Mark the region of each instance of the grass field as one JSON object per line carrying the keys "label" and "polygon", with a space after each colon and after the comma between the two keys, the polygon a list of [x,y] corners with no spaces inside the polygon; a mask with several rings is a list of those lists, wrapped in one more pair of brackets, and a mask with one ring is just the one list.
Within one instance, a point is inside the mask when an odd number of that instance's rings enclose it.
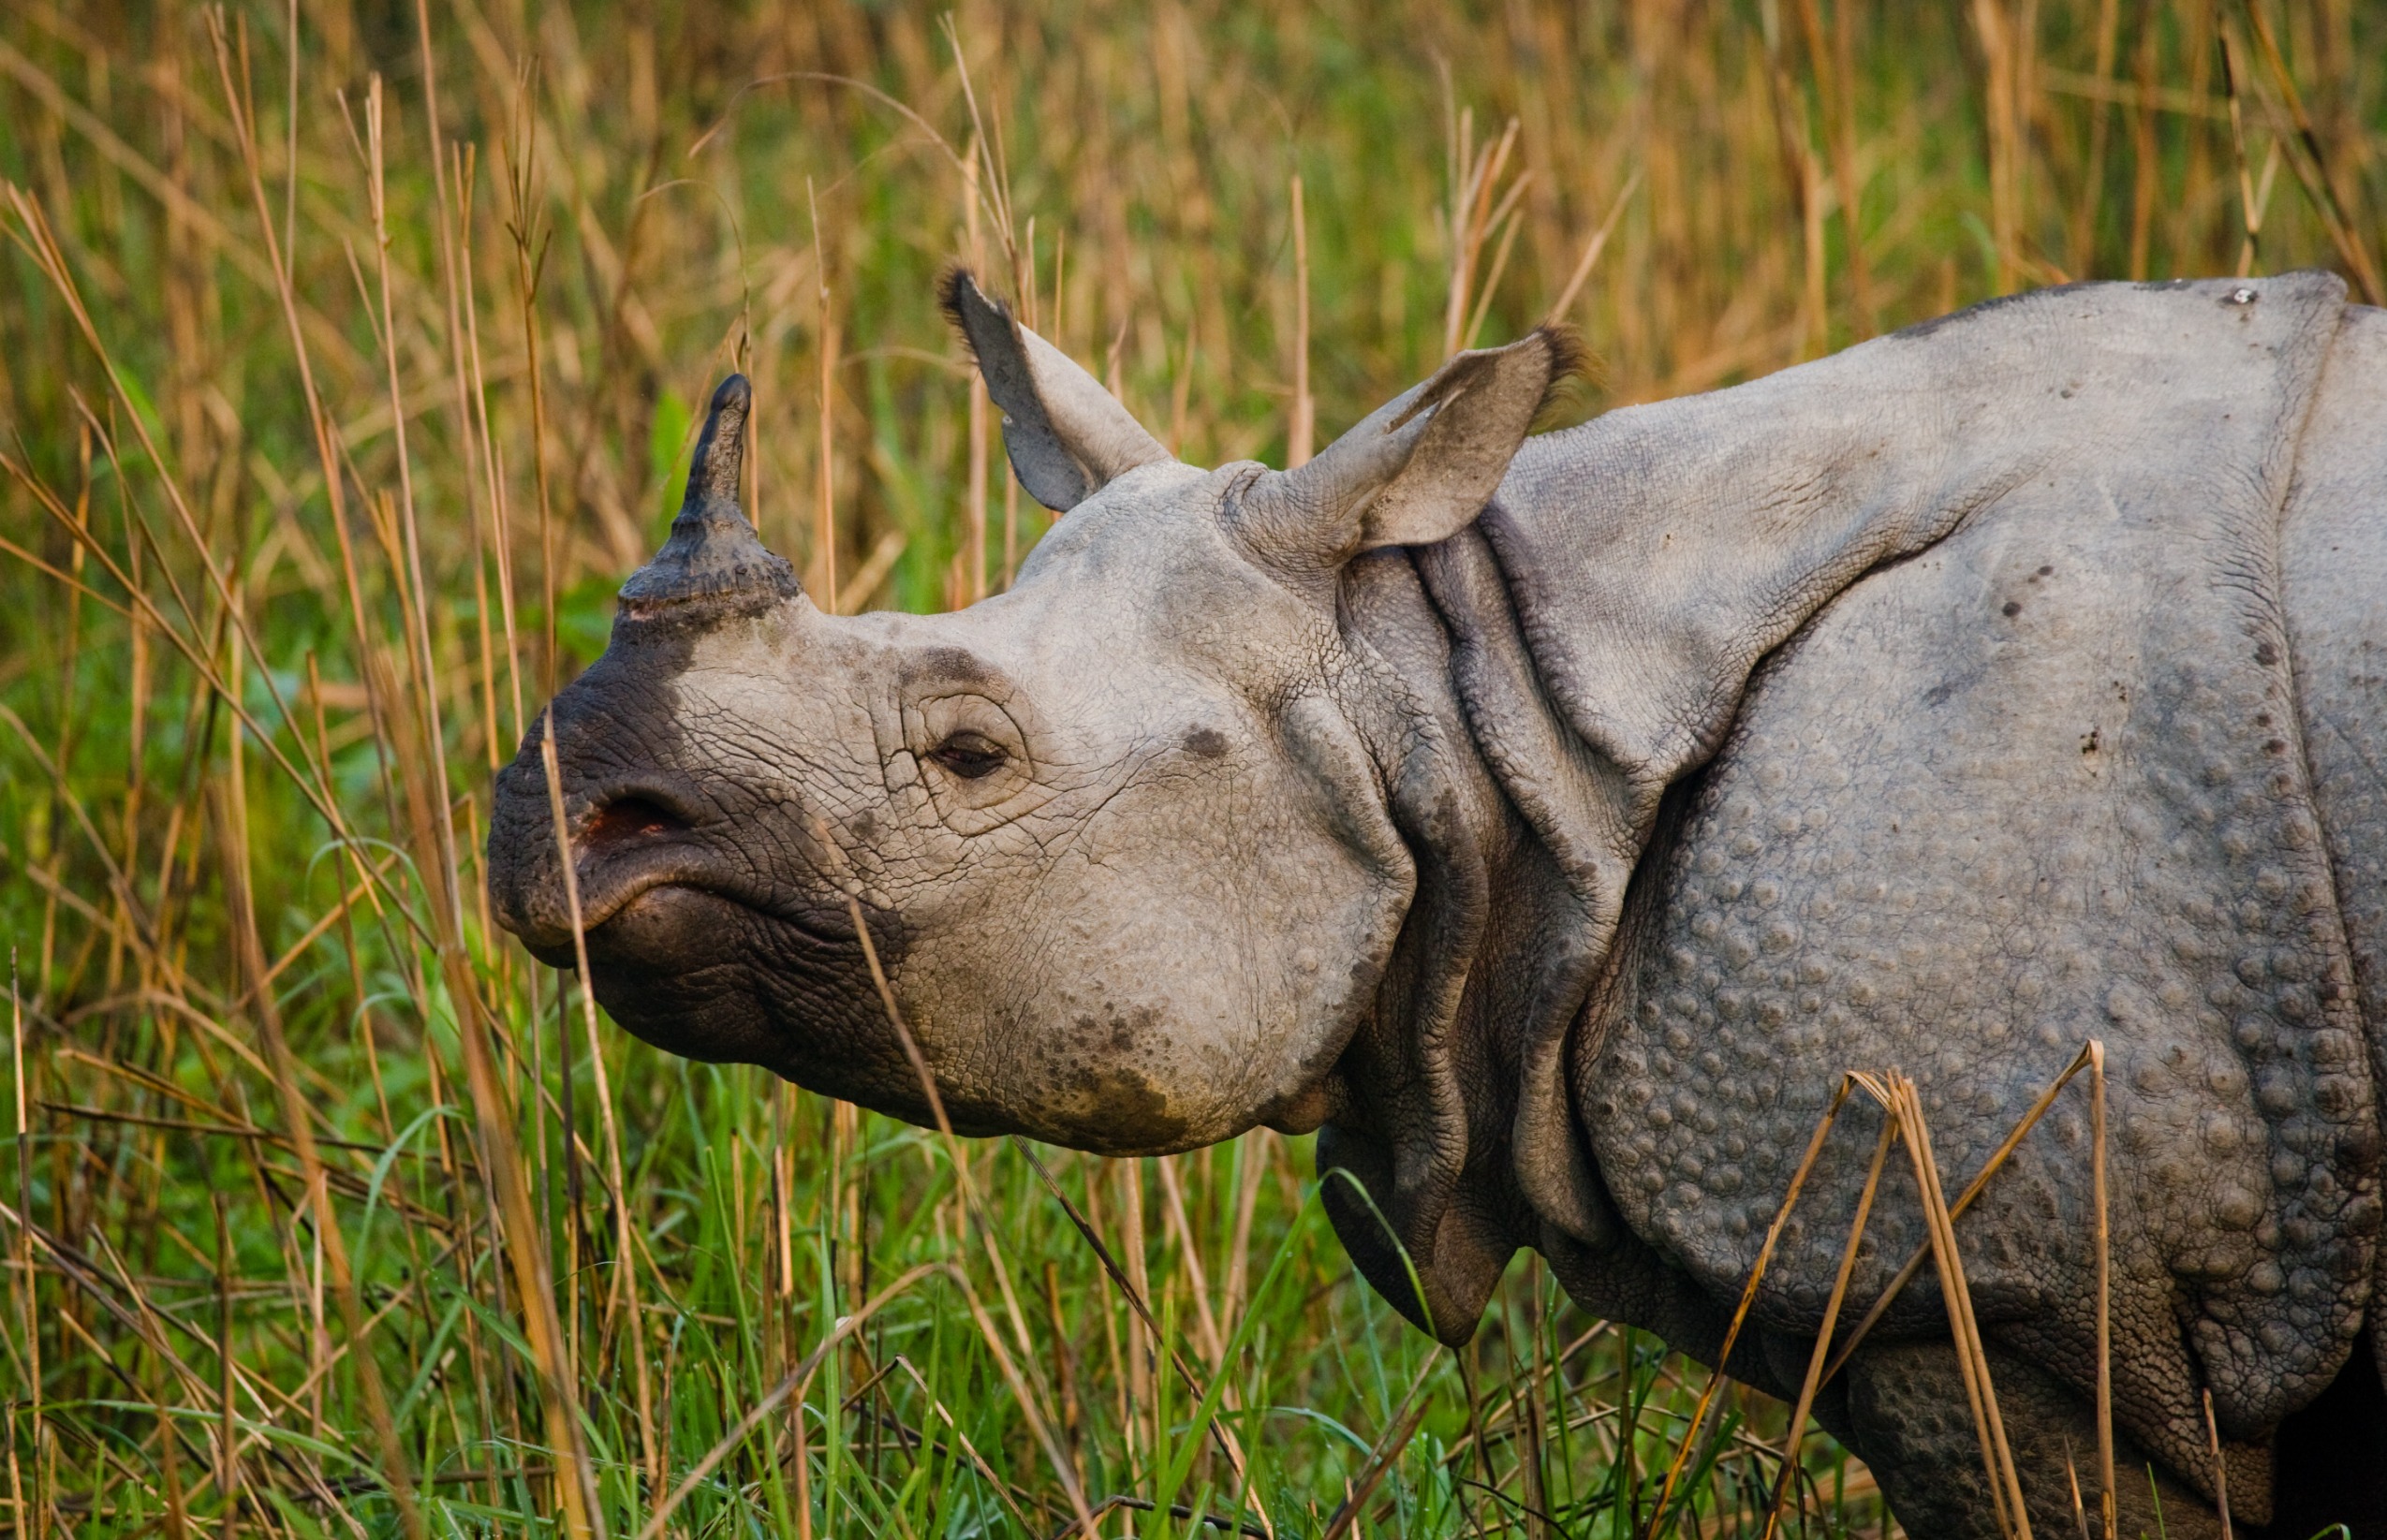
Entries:
{"label": "grass field", "polygon": [[[2377,303],[2387,198],[2387,7],[2371,0],[1749,0],[1590,5],[1063,0],[1045,7],[353,0],[198,6],[10,0],[0,39],[0,919],[15,974],[0,1168],[1,1518],[15,1535],[1051,1535],[1091,1515],[1102,1534],[1758,1535],[1787,1434],[1785,1408],[1736,1391],[1663,1515],[1654,1507],[1705,1371],[1575,1310],[1522,1257],[1466,1354],[1436,1350],[1358,1283],[1319,1211],[1305,1143],[1263,1133],[1196,1155],[1131,1163],[937,1137],[633,1042],[489,924],[479,854],[492,777],[550,692],[602,649],[615,586],[662,537],[707,390],[733,367],[757,384],[756,520],[836,609],[949,607],[999,588],[1046,521],[1006,479],[987,412],[931,299],[936,271],[965,257],[1191,461],[1298,456],[1463,346],[1559,315],[1598,359],[1575,413],[1738,380],[1993,294],[2051,281],[2335,266]],[[1864,1470],[1809,1430],[1793,1533],[1893,1533]]]}

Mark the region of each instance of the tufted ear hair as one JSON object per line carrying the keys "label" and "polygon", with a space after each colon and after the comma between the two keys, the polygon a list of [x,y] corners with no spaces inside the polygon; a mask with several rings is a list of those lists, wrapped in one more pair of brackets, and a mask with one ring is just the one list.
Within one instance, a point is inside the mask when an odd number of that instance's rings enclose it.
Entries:
{"label": "tufted ear hair", "polygon": [[1364,550],[1393,545],[1426,545],[1440,542],[1475,519],[1498,486],[1510,461],[1561,383],[1580,369],[1584,351],[1571,331],[1547,326],[1505,347],[1462,352],[1426,381],[1374,412],[1303,467],[1263,477],[1244,493],[1235,520],[1237,533],[1256,557],[1293,571],[1333,570]]}
{"label": "tufted ear hair", "polygon": [[1056,512],[1067,511],[1127,471],[1172,457],[1091,374],[1017,321],[1008,308],[985,296],[967,270],[956,267],[940,284],[940,302],[975,359],[993,400],[1004,414],[1003,433],[1009,458],[1024,488],[1041,504]]}

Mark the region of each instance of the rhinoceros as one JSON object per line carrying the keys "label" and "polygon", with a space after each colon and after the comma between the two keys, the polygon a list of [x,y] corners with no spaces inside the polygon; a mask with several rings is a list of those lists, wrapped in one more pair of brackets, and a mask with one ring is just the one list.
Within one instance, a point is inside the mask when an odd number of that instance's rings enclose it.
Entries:
{"label": "rhinoceros", "polygon": [[[2333,276],[2059,287],[1991,301],[1749,383],[1528,436],[1578,349],[1557,330],[1457,357],[1295,470],[1182,464],[1090,375],[955,272],[942,295],[997,404],[1014,473],[1059,518],[1006,592],[951,614],[823,614],[737,509],[745,381],[719,388],[668,544],[624,586],[609,649],[552,707],[593,990],[621,1025],[681,1055],[757,1063],[819,1093],[925,1122],[928,1076],[952,1125],[1122,1155],[1183,1151],[1261,1126],[1313,1131],[1331,1218],[1361,1273],[1422,1328],[1464,1342],[1514,1252],[1537,1249],[1575,1300],[1712,1364],[1807,1142],[1846,1070],[1909,1075],[1952,1190],[2088,1040],[2108,1056],[2111,1381],[2124,1533],[2218,1533],[2218,1483],[2239,1525],[2387,1527],[2379,1084],[2387,1062],[2387,312],[2351,305]],[[1954,1226],[1987,1365],[2035,1524],[2070,1533],[2075,1474],[2095,1513],[2096,1250],[2087,1103],[2069,1090]],[[1815,1403],[1915,1535],[1991,1535],[1995,1510],[1943,1300],[1926,1266]],[[1852,1103],[1826,1138],[1724,1370],[1785,1398],[1803,1379],[1883,1114]],[[573,931],[536,732],[498,780],[488,858],[496,915],[544,961],[572,962]],[[1921,1188],[1893,1160],[1849,1283],[1853,1313],[1926,1237]],[[922,1064],[883,1008],[852,917],[861,916]]]}

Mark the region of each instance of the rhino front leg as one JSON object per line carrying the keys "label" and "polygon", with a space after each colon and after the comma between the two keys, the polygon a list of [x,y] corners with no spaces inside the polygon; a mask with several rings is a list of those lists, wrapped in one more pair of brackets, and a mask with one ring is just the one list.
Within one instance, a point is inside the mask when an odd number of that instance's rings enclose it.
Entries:
{"label": "rhino front leg", "polygon": [[[1944,1342],[1886,1343],[1859,1353],[1848,1366],[1849,1413],[1855,1449],[1872,1469],[1906,1533],[1941,1540],[1997,1540],[1997,1519],[1954,1349]],[[2093,1415],[2076,1394],[2026,1361],[1992,1344],[1987,1351],[2001,1419],[2019,1468],[2034,1532],[2042,1537],[2076,1534],[2068,1460],[2079,1471],[2085,1503],[2096,1503],[2097,1443]],[[2116,1436],[2119,1534],[2162,1536],[2169,1540],[2219,1540],[2218,1514],[2205,1501],[2157,1467],[2150,1486],[2148,1458],[2126,1436]],[[2161,1503],[2159,1524],[2152,1492]]]}

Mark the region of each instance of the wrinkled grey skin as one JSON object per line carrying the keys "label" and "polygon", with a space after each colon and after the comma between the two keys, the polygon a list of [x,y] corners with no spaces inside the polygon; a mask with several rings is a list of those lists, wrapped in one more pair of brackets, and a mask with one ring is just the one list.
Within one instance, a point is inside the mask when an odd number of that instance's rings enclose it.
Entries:
{"label": "wrinkled grey skin", "polygon": [[[1090,378],[956,277],[947,298],[1004,413],[1014,469],[1061,519],[1006,594],[954,615],[824,617],[734,508],[744,382],[723,387],[670,546],[626,587],[611,650],[553,709],[596,991],[625,1026],[680,1053],[761,1063],[811,1088],[922,1121],[928,1103],[871,982],[850,917],[860,913],[952,1122],[1114,1153],[1182,1150],[1264,1125],[1319,1132],[1330,1212],[1362,1272],[1422,1327],[1463,1342],[1514,1250],[1538,1248],[1577,1300],[1708,1360],[1840,1072],[1899,1067],[1917,1079],[1945,1180],[1966,1181],[2085,1039],[2109,1054],[2113,1366],[2124,1533],[2152,1527],[2151,1480],[2171,1535],[2218,1533],[2202,1396],[2211,1392],[2239,1533],[2387,1533],[2387,1416],[2374,1329],[2387,988],[2387,314],[2346,305],[2335,279],[2307,274],[2248,283],[2075,286],[1988,304],[1740,388],[1525,437],[1570,354],[1553,334],[1459,359],[1295,472],[1179,465]],[[2085,1081],[2063,1098],[1957,1227],[2001,1407],[2040,1533],[2071,1532],[2069,1459],[2095,1504],[2093,1217]],[[1818,1415],[1875,1468],[1909,1533],[1990,1535],[1992,1513],[1938,1293],[1927,1269],[1821,1395]],[[1862,1103],[1842,1115],[1768,1270],[1730,1371],[1786,1397],[1803,1377],[1879,1121]],[[546,961],[569,962],[571,934],[536,742],[501,776],[490,852],[496,913]],[[1852,1320],[1923,1236],[1911,1176],[1893,1162],[1849,1288]]]}

